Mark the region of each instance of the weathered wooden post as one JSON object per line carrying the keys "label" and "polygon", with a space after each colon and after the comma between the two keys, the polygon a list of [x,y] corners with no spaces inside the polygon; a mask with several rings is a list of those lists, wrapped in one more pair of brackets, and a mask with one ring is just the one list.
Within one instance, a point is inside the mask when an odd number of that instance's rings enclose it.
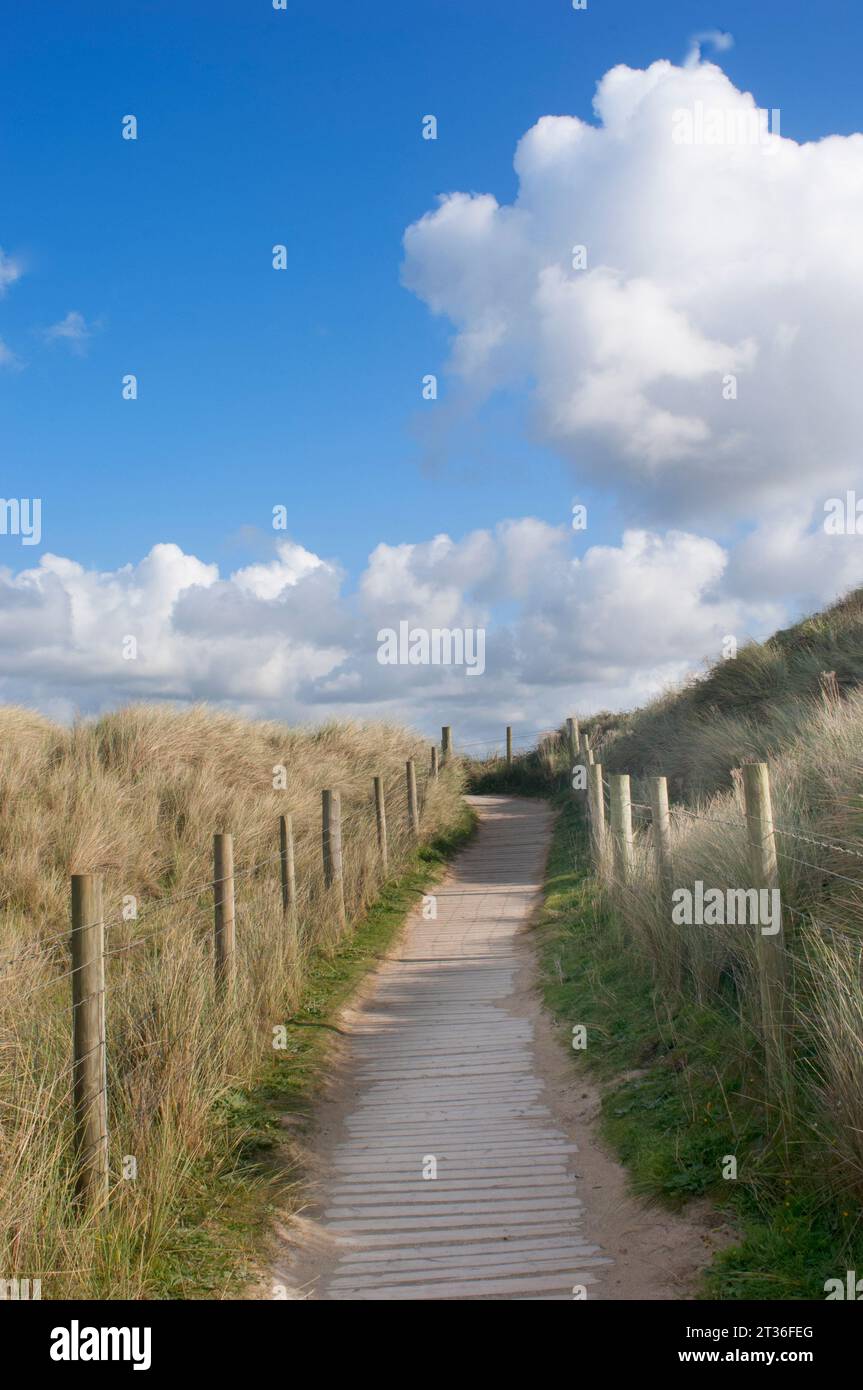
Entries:
{"label": "weathered wooden post", "polygon": [[452,744],[452,731],[451,726],[442,726],[441,751],[441,765],[445,767],[452,754],[453,749]]}
{"label": "weathered wooden post", "polygon": [[235,910],[233,853],[232,834],[218,833],[214,835],[214,963],[216,988],[222,994],[231,994],[235,984]]}
{"label": "weathered wooden post", "polygon": [[[786,993],[784,935],[780,919],[779,931],[767,936],[759,926],[757,942],[762,1021],[765,1043],[768,1083],[776,1082],[784,1066],[786,1039],[785,1033]],[[764,762],[744,764],[742,769],[751,875],[755,889],[776,890],[779,885],[778,865],[773,825],[772,806],[768,765]]]}
{"label": "weathered wooden post", "polygon": [[430,774],[432,781],[438,777],[438,750],[437,745],[432,744],[431,749]]}
{"label": "weathered wooden post", "polygon": [[667,779],[663,776],[654,776],[649,779],[649,795],[652,818],[653,840],[657,878],[661,893],[666,893],[671,883],[672,875],[671,844],[671,829],[667,785]]}
{"label": "weathered wooden post", "polygon": [[570,769],[575,763],[579,745],[579,731],[578,720],[573,717],[567,717],[566,723],[567,731]]}
{"label": "weathered wooden post", "polygon": [[656,889],[660,912],[669,914],[669,949],[663,965],[667,978],[674,989],[679,989],[683,978],[684,961],[688,953],[688,941],[685,931],[672,925],[671,912],[673,873],[671,846],[671,825],[668,796],[667,779],[663,776],[655,776],[648,779],[656,876]]}
{"label": "weathered wooden post", "polygon": [[336,912],[339,930],[343,931],[346,927],[346,915],[344,895],[341,832],[340,795],[338,791],[328,789],[322,791],[322,850],[324,881],[326,889],[334,893],[336,901]]}
{"label": "weathered wooden post", "polygon": [[383,778],[377,775],[374,779],[374,789],[378,846],[381,860],[381,866],[385,876],[388,871],[388,851],[385,800]]}
{"label": "weathered wooden post", "polygon": [[407,816],[409,832],[414,836],[419,835],[419,820],[415,763],[413,759],[409,759],[406,763]]}
{"label": "weathered wooden post", "polygon": [[511,767],[512,763],[512,726],[506,726],[506,760],[507,766]]}
{"label": "weathered wooden post", "polygon": [[288,917],[296,914],[296,891],[294,841],[291,815],[281,816],[279,821],[280,841],[280,861],[283,916]]}
{"label": "weathered wooden post", "polygon": [[71,877],[71,931],[74,1143],[77,1168],[75,1186],[77,1196],[89,1209],[98,1210],[106,1204],[109,1190],[105,1021],[104,932],[102,877],[94,874],[78,874]]}
{"label": "weathered wooden post", "polygon": [[595,866],[598,872],[604,864],[606,831],[603,779],[603,770],[601,764],[591,762],[588,766],[588,792],[592,850]]}
{"label": "weathered wooden post", "polygon": [[632,870],[634,847],[631,805],[630,778],[628,774],[609,774],[609,781],[613,860],[615,877],[620,884],[625,884]]}

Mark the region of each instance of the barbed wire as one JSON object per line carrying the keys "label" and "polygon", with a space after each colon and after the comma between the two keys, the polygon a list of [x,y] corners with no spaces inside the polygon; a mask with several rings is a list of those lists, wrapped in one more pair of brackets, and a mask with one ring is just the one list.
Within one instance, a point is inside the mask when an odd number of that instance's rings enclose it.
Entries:
{"label": "barbed wire", "polygon": [[777,849],[776,853],[778,857],[800,865],[821,874],[828,875],[863,890],[863,882],[851,878],[825,866],[802,860]]}
{"label": "barbed wire", "polygon": [[[863,883],[840,873],[823,864],[815,864],[775,847],[777,856],[811,870],[831,876],[849,883],[863,889]],[[731,828],[738,830],[748,830],[748,818],[743,818],[738,821],[729,821],[702,813],[698,813],[678,805],[669,809],[671,813],[678,812],[707,824]],[[797,838],[824,848],[835,849],[835,847],[826,842],[791,832],[780,832],[790,834]],[[774,831],[778,828],[773,824]]]}
{"label": "barbed wire", "polygon": [[831,850],[839,853],[863,859],[863,851],[857,850],[837,844],[822,840],[778,826],[774,822],[773,827],[774,832],[803,842],[812,844],[818,847]]}
{"label": "barbed wire", "polygon": [[[473,747],[504,746],[506,741],[497,734],[493,737],[460,743],[450,753],[457,758],[460,749]],[[563,736],[559,728],[547,728],[538,730],[524,731],[513,735],[513,742],[522,742],[529,739],[540,737],[546,737],[556,734]]]}

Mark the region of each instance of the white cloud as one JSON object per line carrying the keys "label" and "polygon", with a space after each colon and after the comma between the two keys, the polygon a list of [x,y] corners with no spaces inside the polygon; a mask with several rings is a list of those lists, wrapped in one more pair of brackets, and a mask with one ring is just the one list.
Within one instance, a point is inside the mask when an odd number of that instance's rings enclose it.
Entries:
{"label": "white cloud", "polygon": [[[339,568],[286,539],[271,560],[226,575],[172,544],[158,544],[142,561],[108,572],[90,571],[68,558],[45,554],[38,566],[15,574],[0,570],[0,640],[5,650],[0,699],[36,704],[51,712],[98,709],[131,699],[212,700],[259,715],[301,720],[331,714],[391,717],[432,730],[449,719],[467,736],[515,720],[534,728],[558,721],[568,709],[636,703],[720,650],[723,636],[770,628],[784,614],[778,604],[752,603],[723,589],[728,555],[715,541],[682,532],[628,531],[619,546],[594,546],[575,556],[571,532],[528,517],[456,540],[441,534],[424,543],[376,546],[354,594],[345,594]],[[468,681],[463,668],[384,666],[378,662],[378,631],[406,620],[413,627],[486,628],[486,674]],[[138,644],[135,660],[126,659],[129,636]]]}
{"label": "white cloud", "polygon": [[43,330],[43,336],[47,342],[62,341],[68,342],[74,351],[80,353],[85,350],[85,346],[92,334],[92,327],[88,325],[83,315],[79,312],[74,310],[68,312],[64,319],[53,325]]}
{"label": "white cloud", "polygon": [[[500,205],[490,193],[449,193],[405,234],[404,282],[456,329],[450,367],[474,395],[505,388],[531,391],[538,437],[569,460],[579,479],[598,482],[615,493],[625,514],[642,525],[673,518],[714,534],[733,519],[762,517],[794,507],[806,518],[818,498],[859,478],[859,442],[863,434],[863,396],[858,385],[859,324],[863,315],[863,135],[833,136],[806,145],[771,134],[762,144],[678,144],[673,137],[675,113],[701,107],[744,115],[757,109],[752,95],[738,91],[718,66],[700,61],[681,68],[663,60],[642,71],[618,65],[597,85],[595,126],[571,116],[544,116],[519,141],[515,159],[520,191],[512,205]],[[723,399],[723,377],[738,376],[738,399]],[[572,251],[579,244],[587,247],[587,269],[573,269]]]}
{"label": "white cloud", "polygon": [[[321,607],[328,596],[308,571],[302,598],[290,604],[256,596],[249,586],[247,571],[221,580],[217,566],[204,563],[172,544],[159,544],[140,563],[109,572],[88,571],[70,559],[44,554],[38,567],[15,574],[0,570],[0,636],[5,650],[2,697],[38,704],[64,697],[71,707],[90,709],[132,698],[214,699],[265,710],[284,694],[288,699],[303,681],[326,673],[339,658],[326,615],[314,619],[305,606]],[[283,575],[290,553],[273,560],[272,575]],[[138,649],[133,660],[124,656],[129,636],[134,638]],[[314,573],[325,572],[339,584],[332,570],[319,561]]]}
{"label": "white cloud", "polygon": [[714,29],[699,32],[692,36],[688,53],[685,61],[687,66],[697,65],[702,60],[702,49],[706,46],[710,46],[717,52],[723,52],[732,48],[734,43],[733,35],[728,32]]}
{"label": "white cloud", "polygon": [[824,530],[824,507],[815,512],[815,527],[804,526],[797,511],[775,516],[755,529],[731,551],[726,587],[729,593],[744,596],[758,594],[766,601],[781,601],[793,611],[812,611],[863,582],[863,534],[830,534]]}
{"label": "white cloud", "polygon": [[323,562],[316,556],[302,547],[287,541],[278,546],[279,559],[275,562],[252,565],[235,573],[232,580],[241,590],[260,599],[276,599],[287,587],[295,587],[302,579],[321,567]]}

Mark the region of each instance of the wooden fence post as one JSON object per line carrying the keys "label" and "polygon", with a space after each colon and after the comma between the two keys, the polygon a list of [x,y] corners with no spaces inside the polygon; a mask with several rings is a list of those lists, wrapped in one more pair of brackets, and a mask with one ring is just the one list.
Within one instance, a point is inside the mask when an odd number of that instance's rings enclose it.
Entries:
{"label": "wooden fence post", "polygon": [[606,830],[602,764],[590,763],[588,767],[588,791],[591,837],[594,862],[597,871],[602,868],[604,859]]}
{"label": "wooden fence post", "polygon": [[574,764],[578,751],[579,741],[579,728],[577,719],[573,717],[568,717],[566,721],[568,742],[570,770]]}
{"label": "wooden fence post", "polygon": [[[780,930],[773,935],[765,935],[759,928],[757,942],[762,1021],[765,1042],[768,1083],[776,1081],[783,1067],[786,1042],[785,1033],[786,993],[784,936],[780,918]],[[779,882],[768,765],[764,763],[748,763],[742,767],[751,875],[755,889],[777,890]]]}
{"label": "wooden fence post", "polygon": [[512,763],[512,726],[506,726],[506,760],[507,766],[511,767]]}
{"label": "wooden fence post", "polygon": [[609,774],[612,843],[615,878],[622,884],[629,878],[632,866],[634,849],[631,806],[630,778],[628,774]]}
{"label": "wooden fence post", "polygon": [[340,931],[346,928],[346,916],[344,896],[341,834],[340,792],[327,789],[322,792],[322,845],[324,880],[327,890],[334,889],[336,894],[336,910]]}
{"label": "wooden fence post", "polygon": [[99,1209],[107,1203],[109,1190],[105,1024],[104,936],[102,877],[94,874],[78,874],[71,877],[71,937],[73,1056],[73,1111],[77,1170],[75,1188],[77,1196],[91,1209]]}
{"label": "wooden fence post", "polygon": [[442,726],[441,751],[441,765],[446,766],[449,759],[452,755],[452,731],[451,726]]}
{"label": "wooden fence post", "polygon": [[432,779],[436,779],[438,775],[438,750],[437,745],[433,744],[431,748],[430,775]]}
{"label": "wooden fence post", "polygon": [[412,835],[417,836],[419,832],[419,820],[415,763],[413,759],[409,759],[406,763],[407,816],[409,829]]}
{"label": "wooden fence post", "polygon": [[382,868],[384,875],[388,873],[388,857],[387,834],[385,803],[383,780],[381,776],[375,776],[374,781],[374,788],[378,844]]}
{"label": "wooden fence post", "polygon": [[280,862],[283,914],[286,918],[296,912],[296,890],[294,844],[292,822],[292,815],[281,816],[279,821],[280,837]]}
{"label": "wooden fence post", "polygon": [[235,916],[233,846],[231,834],[218,833],[214,835],[214,959],[216,988],[219,992],[230,994],[233,990],[235,982]]}
{"label": "wooden fence post", "polygon": [[[654,776],[649,779],[649,802],[651,811],[652,833],[656,875],[656,891],[660,910],[664,915],[670,913],[673,882],[673,869],[671,847],[671,825],[666,776]],[[666,977],[674,990],[679,990],[683,982],[684,963],[688,956],[689,946],[686,932],[673,926],[668,939],[669,948],[663,966]]]}
{"label": "wooden fence post", "polygon": [[671,827],[666,776],[656,776],[649,779],[649,794],[652,817],[653,840],[656,863],[657,880],[663,895],[667,890],[672,880],[671,837]]}

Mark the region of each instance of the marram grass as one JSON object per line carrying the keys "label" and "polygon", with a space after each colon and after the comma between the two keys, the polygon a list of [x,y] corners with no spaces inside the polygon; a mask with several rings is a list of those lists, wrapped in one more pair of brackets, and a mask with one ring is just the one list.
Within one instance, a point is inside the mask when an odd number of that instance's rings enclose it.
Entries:
{"label": "marram grass", "polygon": [[[337,917],[322,880],[320,791],[330,787],[341,792],[345,891],[349,935],[381,888],[371,779],[381,774],[386,791],[391,879],[415,863],[415,846],[407,826],[405,762],[416,758],[422,813],[420,840],[428,844],[462,816],[460,775],[454,766],[428,781],[429,745],[407,730],[384,724],[335,723],[308,730],[251,721],[208,709],[135,706],[66,729],[19,708],[0,709],[0,1278],[42,1278],[42,1297],[140,1298],[159,1295],[165,1262],[192,1210],[212,1207],[217,1198],[200,1190],[200,1173],[218,1167],[219,1149],[233,1141],[217,1120],[229,1097],[254,1084],[272,1057],[273,1032],[304,1001],[309,965],[339,947]],[[102,873],[107,931],[106,1012],[111,1193],[107,1211],[89,1218],[74,1205],[70,1094],[69,877],[74,872]],[[234,999],[221,1002],[214,989],[212,947],[212,836],[217,830],[233,833],[236,882],[237,985]],[[279,882],[278,816],[293,815],[298,896],[296,931],[283,922]]]}

